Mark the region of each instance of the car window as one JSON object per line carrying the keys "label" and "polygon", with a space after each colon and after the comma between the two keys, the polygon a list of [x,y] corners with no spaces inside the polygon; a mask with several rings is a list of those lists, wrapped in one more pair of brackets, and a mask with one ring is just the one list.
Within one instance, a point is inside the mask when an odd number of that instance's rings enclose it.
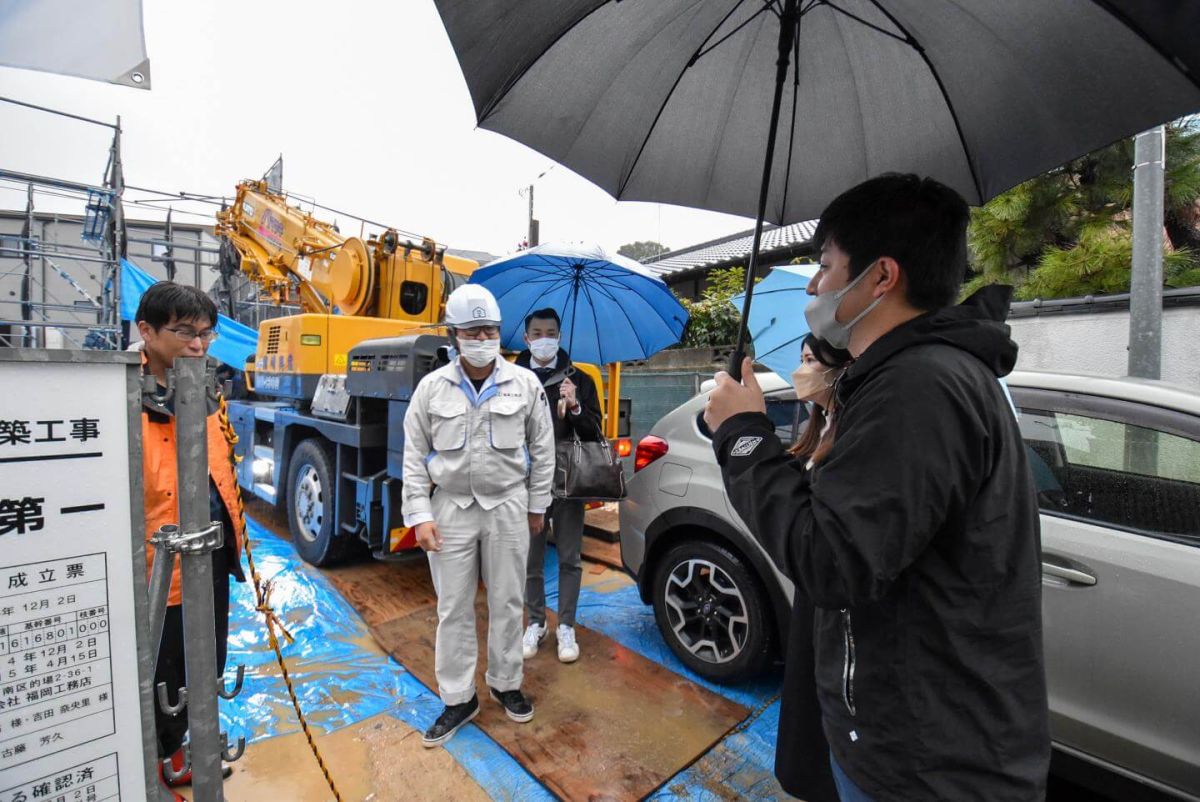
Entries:
{"label": "car window", "polygon": [[1179,536],[1200,544],[1200,441],[1138,425],[1083,414],[1022,409],[1021,428],[1028,450],[1031,468],[1042,511],[1063,513],[1106,525],[1152,533]]}
{"label": "car window", "polygon": [[[790,390],[783,394],[767,395],[766,400],[766,413],[775,428],[775,433],[785,447],[790,447],[798,438],[808,418],[808,413],[806,405],[798,401]],[[696,425],[699,432],[711,440],[712,434],[703,418],[703,409],[696,415]]]}
{"label": "car window", "polygon": [[782,396],[767,396],[766,401],[766,412],[775,428],[775,433],[785,447],[790,447],[798,438],[803,429],[803,424],[807,419],[807,407],[790,392]]}

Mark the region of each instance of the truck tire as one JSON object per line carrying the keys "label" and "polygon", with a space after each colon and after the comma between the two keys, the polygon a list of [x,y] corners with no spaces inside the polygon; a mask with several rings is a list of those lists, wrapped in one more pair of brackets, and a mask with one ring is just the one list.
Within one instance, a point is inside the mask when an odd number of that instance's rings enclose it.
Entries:
{"label": "truck tire", "polygon": [[287,489],[287,511],[289,527],[296,550],[305,561],[316,566],[330,566],[340,561],[345,555],[351,538],[335,532],[336,518],[334,480],[335,457],[319,439],[311,438],[301,442],[296,448],[289,462]]}
{"label": "truck tire", "polygon": [[659,560],[654,573],[652,599],[657,624],[670,649],[690,669],[710,681],[725,683],[752,679],[770,665],[773,656],[772,633],[774,625],[764,589],[752,568],[741,556],[726,547],[704,540],[687,540],[674,546]]}

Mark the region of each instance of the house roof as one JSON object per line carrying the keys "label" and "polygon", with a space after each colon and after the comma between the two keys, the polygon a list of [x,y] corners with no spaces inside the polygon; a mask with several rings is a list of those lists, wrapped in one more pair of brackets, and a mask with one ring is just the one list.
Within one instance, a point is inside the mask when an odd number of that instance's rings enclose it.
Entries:
{"label": "house roof", "polygon": [[450,248],[446,252],[452,255],[478,262],[481,266],[497,259],[501,257],[484,251]]}
{"label": "house roof", "polygon": [[[646,264],[648,268],[664,279],[669,276],[695,270],[746,264],[753,242],[753,229],[743,232],[667,253]],[[810,243],[818,222],[812,220],[781,227],[776,226],[764,227],[759,257],[769,260],[773,258],[792,258]]]}

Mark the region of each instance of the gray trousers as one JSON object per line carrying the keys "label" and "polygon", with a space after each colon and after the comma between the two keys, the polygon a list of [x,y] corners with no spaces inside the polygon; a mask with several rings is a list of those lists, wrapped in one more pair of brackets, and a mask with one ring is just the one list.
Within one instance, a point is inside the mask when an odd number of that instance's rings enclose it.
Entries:
{"label": "gray trousers", "polygon": [[437,598],[438,623],[435,644],[435,670],[439,695],[446,706],[467,703],[475,694],[475,679],[478,651],[475,617],[475,598],[481,573],[485,585],[489,610],[487,684],[498,691],[519,690],[523,679],[522,626],[522,590],[530,538],[527,515],[527,500],[523,494],[486,512],[477,502],[463,510],[436,491],[432,499],[432,512],[443,541],[440,551],[427,553]]}
{"label": "gray trousers", "polygon": [[[574,627],[576,622],[576,612],[581,583],[581,553],[585,511],[583,501],[555,499],[549,514],[555,537],[559,566],[558,609],[559,623]],[[541,534],[530,538],[525,593],[525,601],[530,623],[544,625],[546,620],[544,578],[544,561],[546,541],[546,529]]]}

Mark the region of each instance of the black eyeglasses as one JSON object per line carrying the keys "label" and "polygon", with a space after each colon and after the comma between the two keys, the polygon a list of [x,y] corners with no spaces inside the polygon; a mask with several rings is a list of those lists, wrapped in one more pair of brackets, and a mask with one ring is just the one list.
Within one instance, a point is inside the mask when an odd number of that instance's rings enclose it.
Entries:
{"label": "black eyeglasses", "polygon": [[218,332],[214,329],[208,329],[201,331],[197,331],[187,328],[172,328],[164,326],[165,330],[171,332],[176,338],[185,343],[189,343],[194,339],[198,337],[205,343],[210,343],[218,337]]}
{"label": "black eyeglasses", "polygon": [[496,326],[485,326],[487,325],[464,329],[457,329],[457,335],[462,338],[475,340],[494,339],[499,337],[500,329]]}

